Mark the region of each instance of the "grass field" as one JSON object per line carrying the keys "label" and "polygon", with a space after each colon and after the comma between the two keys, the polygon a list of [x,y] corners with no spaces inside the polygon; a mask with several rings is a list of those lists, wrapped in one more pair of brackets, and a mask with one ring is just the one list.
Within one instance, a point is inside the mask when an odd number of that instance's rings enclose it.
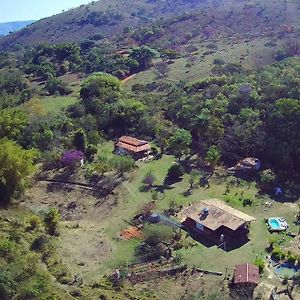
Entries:
{"label": "grass field", "polygon": [[46,112],[46,113],[55,114],[62,112],[64,112],[69,106],[74,104],[78,102],[78,97],[74,96],[48,96],[41,99],[39,99]]}
{"label": "grass field", "polygon": [[[173,156],[164,155],[161,159],[144,162],[137,162],[137,168],[129,174],[127,180],[120,185],[108,199],[100,199],[101,205],[94,204],[100,200],[79,190],[67,191],[63,189],[56,192],[46,192],[47,184],[34,186],[29,193],[33,202],[26,203],[27,208],[34,210],[35,206],[45,202],[49,206],[59,207],[66,206],[70,203],[75,202],[79,210],[74,212],[74,219],[61,222],[60,233],[57,243],[57,249],[62,261],[74,275],[78,274],[83,279],[84,283],[99,282],[104,274],[110,274],[117,268],[136,262],[135,250],[141,241],[136,239],[128,240],[120,239],[120,232],[130,226],[130,221],[137,213],[143,204],[152,200],[152,192],[142,189],[142,181],[145,175],[150,171],[154,174],[155,180],[153,189],[160,189],[159,198],[155,211],[163,213],[173,200],[180,205],[186,206],[191,203],[211,198],[217,198],[228,201],[230,205],[257,218],[251,226],[250,242],[237,249],[227,252],[214,246],[208,247],[194,241],[183,232],[183,238],[187,239],[188,248],[182,248],[173,252],[175,256],[182,258],[182,262],[191,267],[196,266],[204,269],[223,272],[228,268],[228,274],[232,274],[234,265],[246,262],[253,263],[257,255],[263,257],[267,254],[265,249],[271,236],[264,222],[264,218],[275,217],[284,217],[289,223],[291,232],[297,233],[298,229],[293,223],[298,208],[297,203],[284,203],[274,202],[270,208],[266,208],[265,203],[271,200],[267,197],[258,196],[258,191],[254,182],[240,181],[239,185],[232,184],[237,181],[231,176],[223,176],[222,168],[218,168],[210,180],[209,188],[195,187],[190,194],[186,193],[190,187],[189,180],[189,174],[185,174],[180,182],[167,186],[163,185],[168,169],[175,160]],[[188,285],[196,296],[200,286],[206,286],[206,295],[210,292],[219,292],[222,283],[220,278],[210,278],[218,288],[214,289],[205,279],[193,282],[189,281]],[[273,235],[283,240],[281,247],[289,247],[294,240],[285,234]],[[114,143],[108,142],[99,147],[100,152],[112,153]],[[176,291],[175,286],[180,282],[175,279],[164,281],[170,292]],[[254,201],[252,207],[243,207],[241,199],[250,198]],[[280,284],[275,278],[269,279],[269,272],[265,271],[264,280],[272,284]],[[229,195],[224,195],[226,188],[231,181]],[[162,286],[158,296],[162,298],[165,292]],[[178,289],[178,293],[182,293],[182,289]],[[145,285],[139,285],[136,290]],[[155,284],[151,282],[149,286]]]}
{"label": "grass field", "polygon": [[[267,197],[257,197],[257,189],[254,183],[241,182],[239,186],[230,188],[230,192],[226,199],[230,199],[229,204],[244,212],[249,214],[255,217],[257,221],[251,225],[251,240],[245,245],[239,248],[229,252],[213,247],[208,248],[200,244],[191,248],[178,250],[184,261],[189,264],[218,271],[224,271],[226,267],[232,267],[239,263],[248,262],[253,263],[255,259],[256,255],[266,255],[265,249],[268,245],[268,240],[271,235],[268,231],[264,221],[265,218],[276,216],[284,217],[290,225],[290,231],[295,232],[299,231],[293,223],[297,206],[296,204],[286,203],[273,203],[272,208],[265,209],[265,201],[272,201]],[[105,236],[112,241],[112,255],[111,259],[101,266],[102,270],[111,268],[134,261],[134,250],[138,243],[137,241],[129,241],[116,240],[115,238],[121,230],[127,227],[130,219],[135,215],[142,204],[151,201],[151,191],[145,192],[141,189],[143,177],[150,171],[154,174],[156,188],[161,189],[169,167],[175,160],[173,156],[163,156],[163,159],[138,163],[138,169],[132,173],[130,179],[122,184],[119,193],[119,205],[113,210],[110,218],[103,223]],[[189,174],[184,174],[182,181],[165,188],[163,199],[157,201],[157,211],[161,212],[169,206],[171,200],[186,207],[190,203],[205,199],[214,198],[225,199],[224,192],[226,188],[226,184],[234,178],[232,176],[221,180],[216,177],[212,178],[210,182],[210,187],[206,189],[199,187],[193,190],[190,196],[186,196],[185,193],[189,188]],[[249,207],[243,207],[242,203],[238,198],[249,198],[253,200],[253,206]],[[284,245],[288,246],[292,239],[283,234],[282,236],[285,240]],[[163,194],[159,194],[161,198]]]}

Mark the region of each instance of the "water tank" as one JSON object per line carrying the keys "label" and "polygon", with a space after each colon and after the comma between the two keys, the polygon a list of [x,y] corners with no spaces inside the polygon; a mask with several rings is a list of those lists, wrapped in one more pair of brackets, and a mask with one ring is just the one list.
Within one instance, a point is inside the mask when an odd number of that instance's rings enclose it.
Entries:
{"label": "water tank", "polygon": [[160,221],[160,216],[158,214],[154,213],[152,213],[149,218],[149,221],[152,223],[159,223]]}
{"label": "water tank", "polygon": [[209,208],[203,208],[202,213],[206,215],[209,214]]}

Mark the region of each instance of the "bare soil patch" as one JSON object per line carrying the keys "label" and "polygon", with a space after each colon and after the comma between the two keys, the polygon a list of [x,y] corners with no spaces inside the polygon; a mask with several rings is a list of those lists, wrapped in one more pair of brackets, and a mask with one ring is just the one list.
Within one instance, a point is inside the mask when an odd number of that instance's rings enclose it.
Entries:
{"label": "bare soil patch", "polygon": [[57,208],[61,213],[63,220],[70,221],[86,219],[98,221],[105,218],[109,217],[113,208],[116,206],[116,196],[112,195],[102,198],[97,198],[90,194],[87,190],[74,186],[64,186],[61,188],[49,189],[50,184],[46,182],[38,182],[27,192],[27,196],[24,205],[30,209],[36,211],[45,210],[51,207]]}
{"label": "bare soil patch", "polygon": [[138,238],[138,239],[142,238],[142,232],[136,227],[132,226],[125,229],[121,232],[120,237],[126,240],[129,240],[133,238]]}

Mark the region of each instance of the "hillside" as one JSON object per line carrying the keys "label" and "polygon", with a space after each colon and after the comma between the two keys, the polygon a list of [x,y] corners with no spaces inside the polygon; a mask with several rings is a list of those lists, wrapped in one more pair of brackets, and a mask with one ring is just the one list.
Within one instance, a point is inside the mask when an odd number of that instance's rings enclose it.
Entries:
{"label": "hillside", "polygon": [[168,46],[184,44],[195,39],[213,39],[219,37],[226,38],[230,36],[230,40],[242,40],[265,36],[272,38],[279,35],[281,36],[298,37],[297,30],[300,26],[300,22],[298,17],[300,6],[296,1],[276,1],[270,0],[251,2],[247,0],[206,0],[202,1],[188,0],[178,0],[174,1],[166,0],[157,1],[135,0],[114,1],[100,0],[39,21],[27,27],[0,40],[0,47],[5,48],[10,47],[15,44],[28,45],[36,44],[41,42],[56,43],[71,41],[77,42],[86,39],[96,38],[104,41],[108,39],[117,41],[119,45],[127,46],[137,43],[149,43],[158,46]]}
{"label": "hillside", "polygon": [[0,23],[0,36],[4,36],[10,33],[10,32],[14,32],[19,30],[34,22],[36,22],[32,20],[27,20],[29,21],[16,21],[12,22]]}
{"label": "hillside", "polygon": [[[286,299],[285,289],[296,299],[300,299],[300,41],[300,0],[102,0],[39,21],[19,31],[0,38],[0,300],[50,299],[65,300],[134,300],[197,300],[236,300],[245,299],[268,300],[275,290],[281,299]],[[242,267],[253,271],[253,282],[248,288],[236,271]]]}

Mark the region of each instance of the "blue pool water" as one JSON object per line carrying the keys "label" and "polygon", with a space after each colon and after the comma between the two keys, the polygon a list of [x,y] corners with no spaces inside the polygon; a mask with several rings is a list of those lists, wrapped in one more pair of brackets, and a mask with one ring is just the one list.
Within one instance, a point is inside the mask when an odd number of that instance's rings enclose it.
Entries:
{"label": "blue pool water", "polygon": [[277,230],[281,230],[282,228],[281,224],[279,220],[275,218],[270,218],[268,221],[268,222],[272,229]]}
{"label": "blue pool water", "polygon": [[300,269],[300,267],[298,266],[293,265],[289,263],[283,263],[275,269],[275,272],[282,278],[288,277],[289,279],[293,278],[293,277]]}

